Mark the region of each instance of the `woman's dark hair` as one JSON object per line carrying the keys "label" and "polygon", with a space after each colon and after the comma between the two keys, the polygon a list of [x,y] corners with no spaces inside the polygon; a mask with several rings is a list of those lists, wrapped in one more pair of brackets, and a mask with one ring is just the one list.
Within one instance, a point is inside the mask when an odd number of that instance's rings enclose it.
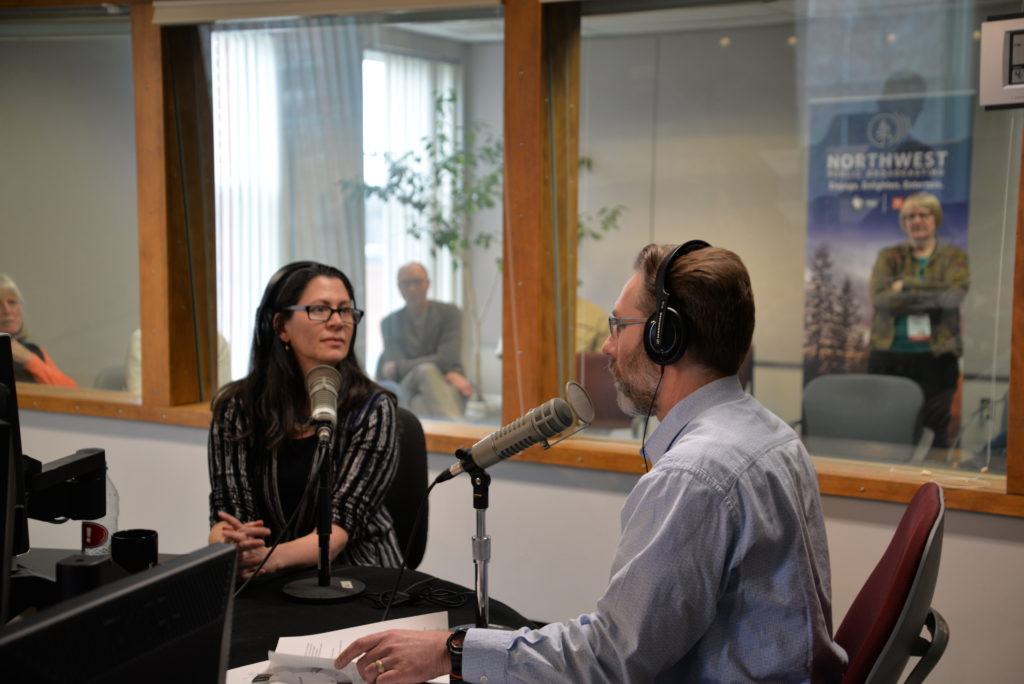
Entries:
{"label": "woman's dark hair", "polygon": [[[301,261],[283,266],[269,281],[256,313],[249,372],[246,377],[225,386],[214,398],[212,403],[215,419],[219,408],[236,397],[241,401],[249,420],[249,432],[239,437],[254,439],[258,446],[273,450],[305,424],[309,416],[309,401],[304,375],[292,351],[286,349],[278,335],[292,315],[305,315],[284,308],[297,304],[310,281],[320,276],[342,280],[354,307],[356,302],[352,285],[347,276],[337,268],[311,261]],[[342,386],[338,402],[338,412],[340,419],[360,406],[367,396],[374,391],[386,392],[372,381],[362,370],[355,352],[358,327],[357,323],[353,328],[347,356],[335,366],[342,376]]]}

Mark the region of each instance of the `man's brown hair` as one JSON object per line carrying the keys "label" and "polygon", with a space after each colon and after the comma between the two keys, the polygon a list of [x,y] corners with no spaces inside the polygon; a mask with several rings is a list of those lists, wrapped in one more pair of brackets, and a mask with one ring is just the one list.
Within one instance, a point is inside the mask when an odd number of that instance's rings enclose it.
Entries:
{"label": "man's brown hair", "polygon": [[[748,272],[740,258],[730,250],[708,246],[675,259],[665,285],[679,304],[681,315],[689,332],[689,341],[686,353],[689,359],[725,375],[732,375],[737,372],[750,347],[755,321],[754,300]],[[649,244],[642,249],[635,260],[634,268],[643,276],[643,288],[637,308],[649,315],[654,311],[656,302],[655,283],[660,264],[675,247],[671,245]]]}

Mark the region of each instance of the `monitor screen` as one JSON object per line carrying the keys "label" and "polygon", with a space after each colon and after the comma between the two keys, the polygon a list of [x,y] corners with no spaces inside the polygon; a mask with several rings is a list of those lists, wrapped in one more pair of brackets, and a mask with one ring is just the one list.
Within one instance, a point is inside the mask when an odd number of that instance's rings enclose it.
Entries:
{"label": "monitor screen", "polygon": [[234,547],[224,544],[214,544],[136,574],[118,580],[45,609],[29,617],[10,622],[0,633],[0,667],[4,681],[44,684],[70,682],[78,684],[111,684],[125,682],[225,682],[228,659],[236,559]]}

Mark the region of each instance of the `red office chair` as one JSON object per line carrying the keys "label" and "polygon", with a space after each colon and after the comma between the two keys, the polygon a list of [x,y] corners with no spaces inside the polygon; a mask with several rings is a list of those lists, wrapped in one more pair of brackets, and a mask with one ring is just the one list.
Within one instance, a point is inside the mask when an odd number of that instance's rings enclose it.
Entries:
{"label": "red office chair", "polygon": [[[922,682],[942,656],[948,641],[948,624],[931,605],[939,566],[943,530],[944,504],[942,488],[931,481],[921,486],[906,509],[890,544],[851,606],[834,637],[849,655],[850,661],[842,684],[880,684],[898,681],[911,656],[921,658],[906,680],[907,684]],[[927,628],[932,640],[921,637],[922,628]]]}
{"label": "red office chair", "polygon": [[610,429],[630,427],[632,423],[631,417],[622,411],[617,402],[614,380],[608,365],[609,357],[599,352],[577,353],[577,379],[591,398],[595,411],[595,417],[589,428]]}

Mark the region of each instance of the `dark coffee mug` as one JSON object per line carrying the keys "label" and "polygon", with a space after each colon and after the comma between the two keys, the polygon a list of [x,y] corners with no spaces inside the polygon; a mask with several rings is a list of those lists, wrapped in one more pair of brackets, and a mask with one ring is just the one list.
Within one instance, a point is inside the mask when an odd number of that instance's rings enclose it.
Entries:
{"label": "dark coffee mug", "polygon": [[114,532],[111,538],[111,554],[113,561],[130,573],[134,573],[147,569],[156,565],[158,560],[158,535],[155,530],[141,529],[130,529]]}

